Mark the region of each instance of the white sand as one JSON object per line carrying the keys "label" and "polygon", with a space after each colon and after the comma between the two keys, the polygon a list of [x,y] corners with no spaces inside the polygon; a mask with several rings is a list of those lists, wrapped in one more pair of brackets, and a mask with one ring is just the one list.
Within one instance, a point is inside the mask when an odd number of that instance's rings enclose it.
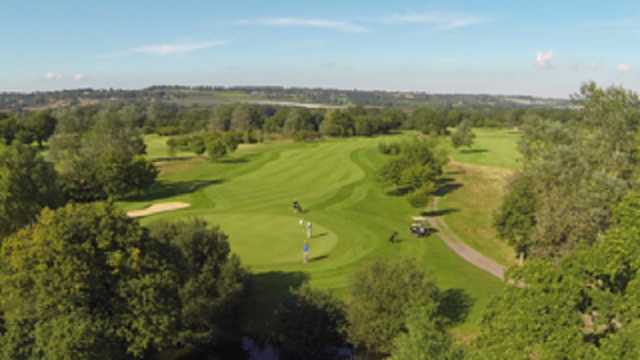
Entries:
{"label": "white sand", "polygon": [[164,203],[154,204],[142,210],[138,210],[126,212],[128,216],[134,218],[143,217],[160,213],[178,210],[190,207],[190,204],[181,202],[173,202],[169,203]]}

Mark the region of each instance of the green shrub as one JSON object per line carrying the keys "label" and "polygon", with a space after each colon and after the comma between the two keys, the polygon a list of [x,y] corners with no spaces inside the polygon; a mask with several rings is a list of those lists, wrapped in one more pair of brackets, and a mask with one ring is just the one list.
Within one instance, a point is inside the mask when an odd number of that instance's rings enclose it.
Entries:
{"label": "green shrub", "polygon": [[411,205],[415,208],[422,208],[426,207],[430,199],[432,194],[435,189],[435,185],[430,182],[425,182],[422,186],[412,193],[408,195],[407,199]]}

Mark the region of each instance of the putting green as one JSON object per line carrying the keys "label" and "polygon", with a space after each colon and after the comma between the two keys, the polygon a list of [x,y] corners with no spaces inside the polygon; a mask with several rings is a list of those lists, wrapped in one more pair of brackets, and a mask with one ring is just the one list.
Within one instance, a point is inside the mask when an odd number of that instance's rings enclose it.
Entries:
{"label": "putting green", "polygon": [[[242,255],[242,261],[246,266],[289,265],[302,263],[303,255],[303,245],[306,238],[305,228],[298,223],[300,218],[293,216],[270,216],[259,214],[235,214],[214,216],[207,220],[220,226],[224,231],[230,234],[243,234],[239,236],[230,238],[230,244],[233,252]],[[308,242],[310,246],[309,266],[328,257],[331,251],[337,244],[338,238],[334,233],[318,224],[313,224],[313,232],[312,237]],[[260,246],[261,252],[254,251],[256,246]]]}
{"label": "putting green", "polygon": [[[466,322],[456,330],[465,335],[476,332],[483,311],[492,297],[500,292],[503,286],[499,280],[469,264],[449,250],[437,235],[422,239],[415,238],[407,231],[412,217],[420,212],[410,207],[405,198],[386,194],[376,176],[377,169],[389,159],[377,150],[378,142],[393,140],[382,138],[355,138],[314,143],[276,143],[242,147],[226,162],[212,163],[200,158],[185,158],[162,160],[160,181],[144,197],[120,204],[127,210],[141,209],[153,203],[184,202],[191,204],[190,208],[152,216],[141,220],[144,225],[160,220],[176,220],[201,217],[213,225],[219,225],[229,236],[232,249],[253,274],[252,293],[243,311],[243,326],[250,331],[266,330],[274,307],[280,303],[290,288],[307,281],[314,287],[329,290],[342,297],[347,293],[352,272],[375,258],[416,259],[419,265],[444,289],[462,289],[471,304]],[[311,240],[311,258],[315,260],[307,264],[302,264],[302,247],[305,236],[304,230],[298,223],[300,216],[292,213],[290,204],[297,199],[306,212],[303,216],[314,224],[314,233],[321,236]],[[161,146],[166,140],[154,137],[149,156],[156,159],[168,156]],[[400,242],[392,245],[387,239],[394,230],[399,233]]]}

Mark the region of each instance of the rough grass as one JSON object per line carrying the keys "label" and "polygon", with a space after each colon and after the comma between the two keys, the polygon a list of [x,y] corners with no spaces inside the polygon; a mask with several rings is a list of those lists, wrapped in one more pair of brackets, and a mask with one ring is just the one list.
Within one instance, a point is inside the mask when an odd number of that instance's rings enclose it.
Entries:
{"label": "rough grass", "polygon": [[[454,330],[463,338],[477,332],[482,312],[492,297],[500,292],[503,286],[500,281],[474,267],[452,253],[441,240],[434,236],[424,239],[418,239],[410,235],[407,229],[414,211],[403,198],[387,195],[376,180],[375,170],[387,159],[376,150],[380,138],[339,140],[308,144],[268,144],[239,149],[233,157],[222,163],[211,163],[201,158],[189,158],[160,162],[161,170],[160,182],[146,195],[120,204],[127,210],[143,208],[154,202],[183,201],[192,204],[190,208],[142,219],[147,224],[163,219],[170,220],[203,217],[229,234],[232,250],[253,273],[252,293],[244,307],[242,323],[248,332],[267,330],[270,315],[288,289],[308,280],[312,286],[333,291],[337,296],[344,297],[347,292],[351,272],[367,262],[380,257],[415,258],[443,289],[459,289],[469,296],[471,304],[468,317]],[[311,263],[302,264],[302,247],[305,235],[298,222],[302,216],[313,223],[316,236],[311,241]],[[149,140],[149,156],[156,159],[166,157],[162,138],[152,136]],[[290,208],[292,200],[298,200],[307,211],[304,215],[294,214]],[[387,240],[392,231],[400,232],[401,243],[392,245]]]}
{"label": "rough grass", "polygon": [[498,238],[494,226],[494,213],[501,203],[504,193],[504,187],[512,171],[502,169],[457,163],[451,163],[448,168],[447,176],[450,180],[452,190],[441,200],[439,206],[445,220],[451,230],[463,241],[481,253],[504,265],[515,265],[515,255],[512,248]]}

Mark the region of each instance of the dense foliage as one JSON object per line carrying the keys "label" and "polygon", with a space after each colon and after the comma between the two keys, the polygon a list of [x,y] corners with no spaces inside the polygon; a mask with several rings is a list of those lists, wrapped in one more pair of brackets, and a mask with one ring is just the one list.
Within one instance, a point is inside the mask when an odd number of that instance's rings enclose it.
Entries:
{"label": "dense foliage", "polygon": [[68,199],[82,202],[100,200],[110,198],[121,198],[133,193],[142,191],[154,183],[159,172],[154,165],[143,157],[146,151],[146,147],[140,131],[132,126],[120,116],[121,110],[106,109],[96,114],[97,119],[94,125],[84,132],[59,133],[50,142],[50,157],[56,164],[61,173],[65,193]]}
{"label": "dense foliage", "polygon": [[210,345],[227,330],[233,307],[242,291],[244,274],[237,259],[230,256],[226,236],[217,229],[207,229],[206,223],[198,221],[157,227],[153,235],[111,205],[94,204],[90,205],[69,205],[56,211],[44,210],[36,224],[8,238],[2,245],[0,268],[0,308],[3,312],[4,329],[0,336],[0,359],[110,359],[141,358],[155,351],[178,345]]}
{"label": "dense foliage", "polygon": [[335,358],[338,350],[346,344],[345,334],[346,322],[344,311],[344,305],[329,294],[321,291],[311,289],[307,284],[292,292],[291,295],[278,307],[276,314],[276,321],[272,330],[272,342],[278,346],[283,359],[324,359]]}
{"label": "dense foliage", "polygon": [[349,322],[348,333],[351,342],[365,351],[375,354],[388,354],[392,352],[394,339],[405,331],[407,316],[417,308],[423,306],[437,308],[441,298],[441,293],[437,287],[417,266],[414,262],[406,260],[387,261],[377,260],[354,273],[349,289],[350,295],[347,307],[347,318]]}
{"label": "dense foliage", "polygon": [[562,123],[533,118],[523,128],[524,134],[520,146],[523,157],[523,169],[497,216],[499,234],[530,255],[546,257],[561,257],[571,253],[578,244],[591,244],[609,227],[612,209],[636,183],[638,163],[638,127],[640,123],[640,101],[636,95],[621,88],[614,87],[604,90],[591,83],[583,87],[578,99],[581,109],[576,120]]}
{"label": "dense foliage", "polygon": [[640,357],[640,339],[637,335],[640,328],[640,195],[634,192],[629,194],[621,204],[616,207],[610,228],[590,246],[582,242],[573,254],[559,263],[546,259],[534,260],[522,268],[515,269],[508,275],[513,282],[523,286],[511,286],[489,307],[483,323],[482,330],[473,359],[490,359],[499,358],[522,359],[631,359]]}
{"label": "dense foliage", "polygon": [[393,186],[396,192],[403,194],[408,194],[408,200],[415,207],[420,208],[426,205],[429,197],[436,188],[437,181],[443,173],[443,168],[448,161],[446,153],[439,147],[437,142],[431,139],[421,139],[417,138],[411,141],[400,143],[383,144],[379,146],[381,152],[389,154],[397,154],[380,168],[379,176],[386,185]]}
{"label": "dense foliage", "polygon": [[37,154],[36,150],[26,145],[15,144],[11,146],[0,146],[0,244],[2,238],[33,222],[42,209],[46,207],[54,208],[62,204],[63,199],[57,175],[52,165]]}

